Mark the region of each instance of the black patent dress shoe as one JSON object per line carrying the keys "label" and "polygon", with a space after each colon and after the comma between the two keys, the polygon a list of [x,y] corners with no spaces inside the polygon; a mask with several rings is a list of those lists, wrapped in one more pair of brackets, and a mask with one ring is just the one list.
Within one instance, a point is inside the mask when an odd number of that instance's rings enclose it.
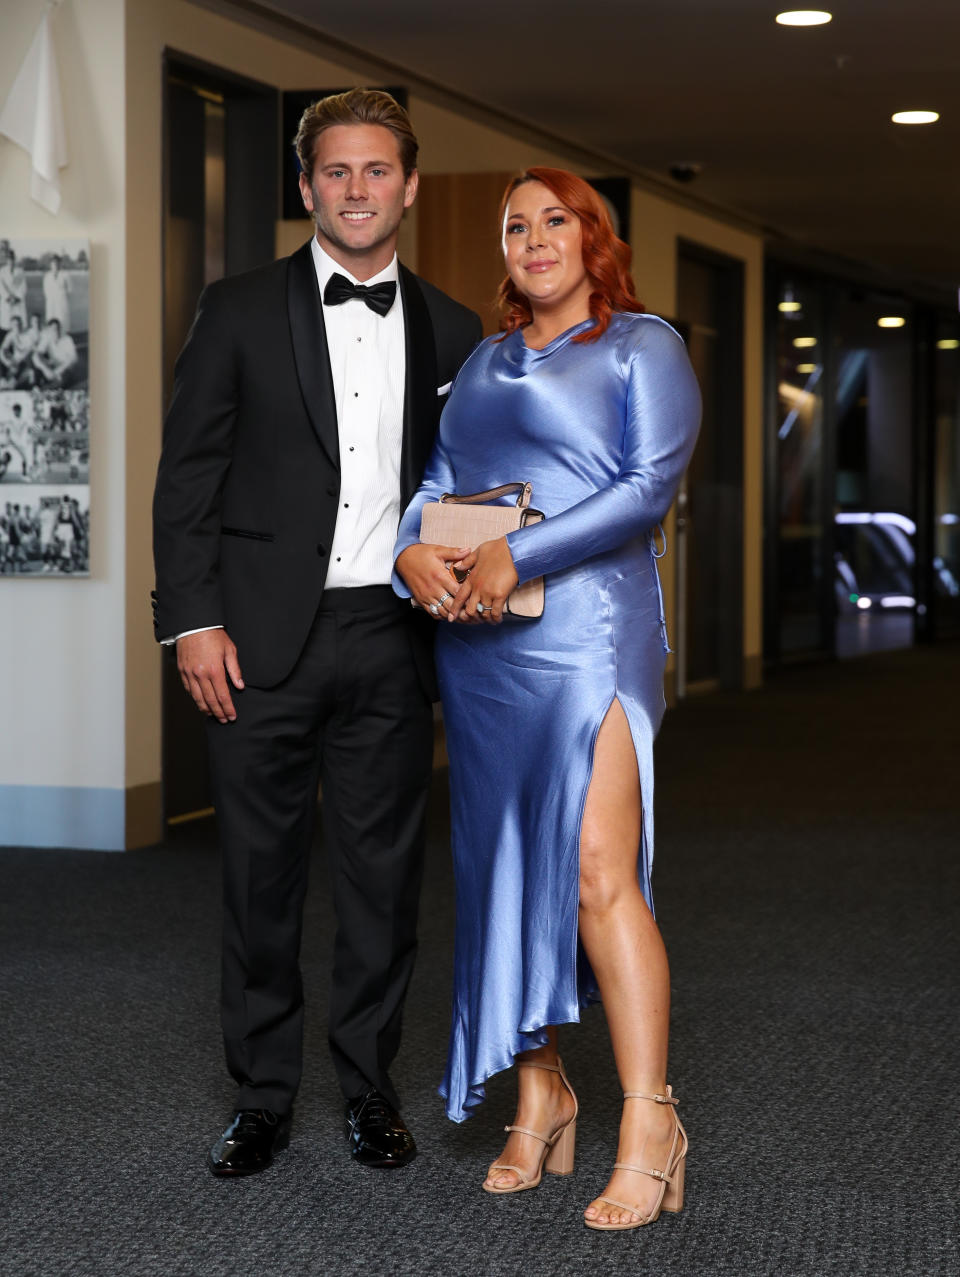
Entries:
{"label": "black patent dress shoe", "polygon": [[345,1127],[352,1157],[365,1166],[383,1168],[395,1168],[405,1166],[416,1154],[416,1145],[402,1118],[376,1089],[371,1088],[364,1094],[346,1103]]}
{"label": "black patent dress shoe", "polygon": [[289,1143],[292,1114],[278,1115],[269,1110],[242,1109],[236,1112],[233,1121],[211,1149],[208,1160],[209,1168],[214,1175],[222,1177],[250,1175],[263,1170],[271,1165],[275,1154],[286,1148]]}

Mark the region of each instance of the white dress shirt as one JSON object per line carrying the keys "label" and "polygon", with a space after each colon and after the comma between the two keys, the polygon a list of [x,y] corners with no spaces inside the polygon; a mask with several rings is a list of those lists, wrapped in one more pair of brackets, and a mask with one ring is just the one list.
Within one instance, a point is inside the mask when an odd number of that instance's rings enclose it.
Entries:
{"label": "white dress shirt", "polygon": [[[387,315],[379,316],[360,299],[352,299],[335,306],[322,305],[332,375],[338,428],[341,481],[338,511],[325,588],[348,588],[391,583],[393,552],[400,516],[400,475],[406,366],[404,321],[396,253],[384,271],[362,282],[325,253],[314,236],[311,245],[321,298],[330,275],[338,272],[353,283],[397,282],[397,296]],[[221,626],[205,626],[160,641],[170,645],[179,638]]]}
{"label": "white dress shirt", "polygon": [[326,580],[327,589],[390,583],[400,510],[400,477],[406,361],[403,308],[399,293],[399,275],[396,254],[385,270],[362,282],[326,254],[314,237],[311,244],[321,297],[331,275],[338,273],[354,283],[375,284],[391,280],[397,284],[398,294],[389,312],[381,317],[358,298],[334,306],[322,305],[332,374],[338,426],[341,484],[337,519]]}

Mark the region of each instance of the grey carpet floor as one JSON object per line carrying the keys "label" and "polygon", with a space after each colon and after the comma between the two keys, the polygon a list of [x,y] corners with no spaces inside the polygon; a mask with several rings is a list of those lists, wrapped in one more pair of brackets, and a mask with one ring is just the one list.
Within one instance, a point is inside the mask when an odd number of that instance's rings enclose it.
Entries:
{"label": "grey carpet floor", "polygon": [[342,1275],[736,1274],[930,1276],[960,1272],[960,1092],[958,970],[960,652],[949,646],[786,672],[755,694],[705,696],[668,714],[657,748],[657,904],[672,963],[674,997],[671,1077],[691,1139],[685,1210],[636,1233],[601,1235],[582,1228],[579,1211],[603,1186],[615,1153],[619,1097],[601,1009],[564,1033],[562,1050],[581,1099],[576,1174],[514,1197],[493,1199],[478,1188],[512,1115],[510,1076],[494,1078],[482,1114],[462,1127],[447,1123],[434,1089],[443,1068],[451,961],[451,890],[442,774],[435,793],[419,958],[396,1075],[422,1155],[401,1173],[366,1172],[348,1160],[341,1142],[341,1106],[325,1048],[325,999],[331,931],[321,846],[316,852],[303,952],[308,998],[307,1067],[290,1150],[264,1175],[231,1184],[214,1180],[204,1168],[204,1152],[231,1111],[217,1030],[218,861],[210,825],[183,828],[162,847],[125,855],[0,850],[0,1272],[5,1277],[188,1277]]}

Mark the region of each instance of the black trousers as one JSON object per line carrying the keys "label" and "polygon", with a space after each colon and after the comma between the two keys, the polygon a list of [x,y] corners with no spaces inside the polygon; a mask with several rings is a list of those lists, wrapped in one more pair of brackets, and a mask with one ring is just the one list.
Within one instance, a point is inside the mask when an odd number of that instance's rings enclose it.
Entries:
{"label": "black trousers", "polygon": [[303,998],[299,956],[318,781],[322,781],[325,830],[336,922],[328,1039],[343,1094],[354,1098],[373,1084],[399,1108],[388,1070],[399,1046],[403,1004],[415,957],[418,902],[422,875],[425,807],[432,762],[432,711],[415,668],[403,606],[386,586],[326,591],[304,650],[292,674],[279,687],[234,693],[238,719],[232,724],[209,723],[208,736],[223,863],[224,903],[222,1021],[228,1069],[238,1085],[237,1108],[268,1108],[282,1114],[292,1106],[302,1073]]}

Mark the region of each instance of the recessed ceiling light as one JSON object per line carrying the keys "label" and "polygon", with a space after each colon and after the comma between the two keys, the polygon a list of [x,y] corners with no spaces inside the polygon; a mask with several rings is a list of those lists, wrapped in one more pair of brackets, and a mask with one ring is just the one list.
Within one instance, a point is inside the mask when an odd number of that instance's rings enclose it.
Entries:
{"label": "recessed ceiling light", "polygon": [[894,123],[911,125],[926,124],[936,122],[940,118],[938,112],[930,110],[910,110],[895,112],[891,118]]}
{"label": "recessed ceiling light", "polygon": [[801,303],[796,301],[781,301],[778,305],[778,311],[785,313],[793,313],[801,311]]}
{"label": "recessed ceiling light", "polygon": [[936,346],[938,350],[955,350],[960,348],[960,339],[954,338],[945,338],[937,341]]}
{"label": "recessed ceiling light", "polygon": [[806,337],[798,337],[794,339],[792,344],[796,348],[800,349],[813,347],[817,345],[817,338],[810,336]]}
{"label": "recessed ceiling light", "polygon": [[781,25],[792,26],[814,26],[829,23],[832,19],[832,14],[826,11],[816,10],[796,10],[780,12],[776,17],[776,22]]}
{"label": "recessed ceiling light", "polygon": [[901,316],[886,316],[878,318],[877,325],[882,328],[900,328],[906,325],[906,319]]}
{"label": "recessed ceiling light", "polygon": [[815,372],[817,368],[816,363],[802,363],[797,365],[796,370],[798,373],[805,374],[811,374]]}

